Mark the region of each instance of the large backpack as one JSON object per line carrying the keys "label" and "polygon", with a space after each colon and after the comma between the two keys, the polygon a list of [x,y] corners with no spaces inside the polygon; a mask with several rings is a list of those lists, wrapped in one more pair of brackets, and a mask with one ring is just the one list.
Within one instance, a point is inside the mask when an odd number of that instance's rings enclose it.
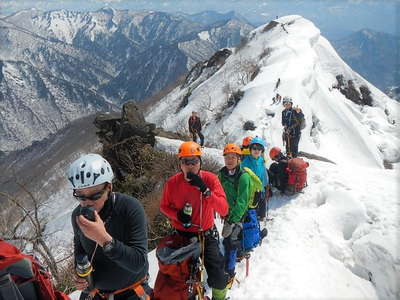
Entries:
{"label": "large backpack", "polygon": [[243,222],[243,228],[242,235],[243,233],[242,244],[242,249],[247,252],[251,250],[259,245],[261,241],[261,235],[259,222],[257,218],[257,213],[255,209],[248,209]]}
{"label": "large backpack", "polygon": [[288,165],[287,169],[288,177],[287,191],[292,194],[296,193],[301,192],[304,187],[306,186],[307,180],[307,171],[306,169],[309,165],[309,163],[304,161],[302,158],[293,158],[288,160]]}
{"label": "large backpack", "polygon": [[296,118],[298,119],[299,125],[299,129],[302,130],[306,127],[306,121],[304,115],[304,113],[301,117],[299,114],[296,114]]}
{"label": "large backpack", "polygon": [[177,234],[171,234],[161,240],[157,246],[156,255],[158,260],[159,268],[153,291],[153,300],[185,300],[190,299],[191,296],[189,292],[191,287],[190,279],[193,274],[193,269],[200,255],[200,244],[197,240],[192,242],[187,238]]}
{"label": "large backpack", "polygon": [[0,239],[0,300],[69,300],[70,298],[62,292],[56,291],[51,282],[50,276],[33,256],[23,254],[14,246]]}

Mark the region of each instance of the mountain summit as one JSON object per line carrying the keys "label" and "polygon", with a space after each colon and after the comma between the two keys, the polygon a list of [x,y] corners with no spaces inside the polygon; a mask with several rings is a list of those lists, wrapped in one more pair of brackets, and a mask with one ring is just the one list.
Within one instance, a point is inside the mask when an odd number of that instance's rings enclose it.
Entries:
{"label": "mountain summit", "polygon": [[278,93],[283,97],[288,96],[292,98],[295,106],[300,106],[305,114],[307,126],[302,132],[302,137],[299,146],[300,150],[322,155],[337,163],[346,163],[350,156],[355,164],[370,167],[383,167],[384,161],[395,162],[400,160],[398,127],[399,119],[397,113],[399,105],[356,73],[340,58],[331,45],[320,33],[313,23],[297,14],[280,18],[256,29],[250,33],[247,43],[243,43],[226,60],[224,64],[209,68],[204,67],[201,74],[195,77],[188,78],[185,84],[175,89],[150,110],[147,116],[147,121],[154,122],[168,130],[177,130],[184,129],[188,118],[192,111],[198,111],[204,123],[203,132],[206,138],[206,144],[221,148],[226,142],[239,142],[246,135],[261,136],[271,145],[282,146],[281,105],[273,104],[272,98]]}

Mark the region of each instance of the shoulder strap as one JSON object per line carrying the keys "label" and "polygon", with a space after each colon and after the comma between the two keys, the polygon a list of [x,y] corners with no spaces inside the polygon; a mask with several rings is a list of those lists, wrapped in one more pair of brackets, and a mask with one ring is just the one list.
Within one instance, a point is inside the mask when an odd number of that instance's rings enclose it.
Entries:
{"label": "shoulder strap", "polygon": [[18,288],[13,280],[10,275],[11,274],[6,274],[0,277],[0,299],[5,300],[11,299],[16,300],[24,300],[24,299]]}
{"label": "shoulder strap", "polygon": [[240,177],[245,173],[247,173],[244,168],[240,168],[238,173],[235,177],[234,186],[235,186],[235,190],[237,191],[239,183]]}

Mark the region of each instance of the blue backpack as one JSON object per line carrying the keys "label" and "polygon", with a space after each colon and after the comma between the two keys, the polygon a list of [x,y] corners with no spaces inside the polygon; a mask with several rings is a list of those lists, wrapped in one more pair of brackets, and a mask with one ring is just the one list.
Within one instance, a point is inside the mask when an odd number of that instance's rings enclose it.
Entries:
{"label": "blue backpack", "polygon": [[245,220],[244,219],[243,226],[243,230],[242,249],[246,252],[251,250],[259,245],[261,240],[260,226],[257,217],[257,213],[255,209],[248,209]]}

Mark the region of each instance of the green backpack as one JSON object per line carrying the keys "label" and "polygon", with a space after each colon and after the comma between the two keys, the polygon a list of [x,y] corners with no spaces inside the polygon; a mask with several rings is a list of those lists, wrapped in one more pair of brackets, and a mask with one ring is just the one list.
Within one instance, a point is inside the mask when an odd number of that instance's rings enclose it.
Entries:
{"label": "green backpack", "polygon": [[[238,175],[238,179],[245,172],[249,174],[251,179],[250,182],[250,195],[248,201],[248,207],[249,209],[253,209],[257,207],[258,205],[259,199],[255,199],[256,192],[261,192],[263,189],[263,185],[261,181],[257,175],[250,169],[248,167],[244,167],[241,169],[241,173],[239,177]],[[260,193],[256,194],[259,195],[259,194]]]}

